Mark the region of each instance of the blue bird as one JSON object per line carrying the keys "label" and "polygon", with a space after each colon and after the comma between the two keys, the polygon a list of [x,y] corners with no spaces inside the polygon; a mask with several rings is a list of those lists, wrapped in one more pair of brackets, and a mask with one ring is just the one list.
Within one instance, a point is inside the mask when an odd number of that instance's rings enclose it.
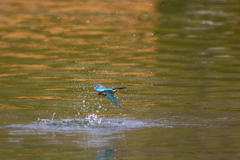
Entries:
{"label": "blue bird", "polygon": [[98,84],[95,84],[94,91],[98,92],[98,95],[101,95],[106,96],[106,97],[110,102],[119,107],[126,110],[128,110],[121,106],[114,96],[114,93],[118,91],[119,89],[123,89],[127,87],[120,87],[106,88],[104,85],[100,84],[96,83]]}

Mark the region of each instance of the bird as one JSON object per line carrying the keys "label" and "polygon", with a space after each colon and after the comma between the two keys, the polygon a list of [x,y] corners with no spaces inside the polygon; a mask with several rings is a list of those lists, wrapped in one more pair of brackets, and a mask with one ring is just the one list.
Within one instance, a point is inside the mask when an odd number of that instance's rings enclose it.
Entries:
{"label": "bird", "polygon": [[114,93],[121,89],[125,89],[127,87],[119,87],[107,88],[103,85],[98,83],[96,85],[95,83],[94,90],[94,91],[98,92],[98,95],[106,96],[107,99],[113,104],[125,110],[128,110],[126,109],[120,105],[116,98],[115,99]]}

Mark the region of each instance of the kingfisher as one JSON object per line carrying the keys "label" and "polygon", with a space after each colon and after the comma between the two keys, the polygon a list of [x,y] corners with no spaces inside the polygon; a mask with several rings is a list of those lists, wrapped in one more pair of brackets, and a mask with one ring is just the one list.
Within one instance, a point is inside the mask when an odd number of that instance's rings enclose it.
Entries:
{"label": "kingfisher", "polygon": [[107,88],[103,85],[98,83],[96,85],[95,83],[94,90],[94,91],[98,92],[98,95],[106,96],[107,99],[112,103],[120,108],[127,110],[128,109],[126,109],[120,105],[116,98],[115,99],[114,93],[121,89],[127,88],[125,87],[119,87]]}

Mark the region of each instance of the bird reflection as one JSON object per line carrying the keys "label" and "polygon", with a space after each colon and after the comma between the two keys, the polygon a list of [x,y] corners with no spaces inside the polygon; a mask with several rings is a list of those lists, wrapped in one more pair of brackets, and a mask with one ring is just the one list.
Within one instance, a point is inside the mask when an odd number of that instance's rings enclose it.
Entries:
{"label": "bird reflection", "polygon": [[98,149],[97,152],[97,156],[96,160],[109,160],[116,159],[115,154],[116,151],[118,151],[114,148],[112,149]]}

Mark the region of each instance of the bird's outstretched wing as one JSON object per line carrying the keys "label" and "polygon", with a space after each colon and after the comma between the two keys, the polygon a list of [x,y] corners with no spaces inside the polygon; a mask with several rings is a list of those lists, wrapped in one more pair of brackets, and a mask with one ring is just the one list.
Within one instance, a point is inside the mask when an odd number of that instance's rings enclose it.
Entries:
{"label": "bird's outstretched wing", "polygon": [[107,99],[112,103],[120,108],[127,110],[128,109],[126,109],[120,105],[118,101],[116,99],[113,94],[113,91],[112,93],[108,93],[106,96]]}
{"label": "bird's outstretched wing", "polygon": [[107,88],[103,85],[98,83],[96,85],[95,83],[94,89],[100,89]]}

